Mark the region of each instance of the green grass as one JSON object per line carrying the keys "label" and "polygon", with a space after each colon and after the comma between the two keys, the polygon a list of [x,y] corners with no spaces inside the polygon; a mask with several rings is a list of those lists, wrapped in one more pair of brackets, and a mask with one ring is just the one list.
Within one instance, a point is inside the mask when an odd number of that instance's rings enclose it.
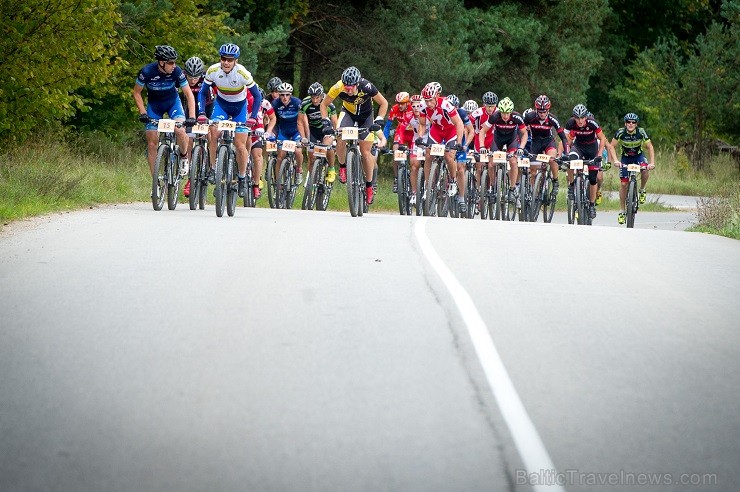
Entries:
{"label": "green grass", "polygon": [[[79,209],[99,204],[149,201],[151,181],[144,153],[145,144],[140,135],[128,142],[114,142],[103,135],[86,135],[82,137],[68,138],[50,137],[41,142],[0,153],[0,223],[57,211]],[[739,183],[740,177],[737,166],[724,156],[711,161],[705,173],[698,173],[688,168],[688,161],[672,152],[658,153],[656,170],[652,172],[648,187],[649,196],[656,194],[686,194],[710,196],[719,194],[723,183]],[[371,210],[375,212],[398,213],[396,195],[392,193],[392,162],[389,156],[383,156],[380,164],[379,191]],[[329,210],[344,211],[348,210],[346,187],[336,181],[329,206]],[[618,190],[618,172],[614,168],[605,174],[604,190]],[[561,188],[556,209],[565,210],[565,179],[561,176]],[[619,206],[616,200],[605,199],[600,210],[618,210]],[[649,202],[640,209],[659,211],[667,208]],[[264,189],[263,197],[258,202],[259,207],[268,207],[267,193]],[[303,192],[300,187],[294,208],[300,208]],[[187,203],[183,196],[180,203]]]}
{"label": "green grass", "polygon": [[740,239],[740,182],[734,181],[725,184],[719,191],[717,195],[706,199],[700,199],[697,208],[697,215],[699,223],[689,230],[699,232],[706,232],[736,239]]}

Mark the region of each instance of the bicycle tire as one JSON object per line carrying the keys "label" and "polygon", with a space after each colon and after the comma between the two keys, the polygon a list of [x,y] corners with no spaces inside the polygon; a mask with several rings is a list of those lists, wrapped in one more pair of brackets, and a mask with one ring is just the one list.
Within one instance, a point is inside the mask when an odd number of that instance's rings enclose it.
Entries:
{"label": "bicycle tire", "polygon": [[316,210],[324,211],[327,210],[333,188],[333,184],[326,182],[326,173],[328,169],[328,162],[325,158],[321,158],[319,177],[318,184],[318,189],[316,195]]}
{"label": "bicycle tire", "polygon": [[574,191],[575,195],[575,221],[577,225],[585,225],[586,221],[585,216],[587,212],[584,202],[583,187],[583,178],[581,175],[577,175],[575,179]]}
{"label": "bicycle tire", "polygon": [[[202,159],[199,182],[199,191],[198,206],[200,210],[203,210],[207,201],[208,185],[208,173],[211,171],[209,153],[207,147],[203,147],[203,159]],[[192,189],[192,182],[191,187]]]}
{"label": "bicycle tire", "polygon": [[545,183],[544,189],[543,210],[542,209],[544,223],[551,223],[552,221],[557,200],[557,197],[553,197],[554,181],[550,172],[548,171],[547,177]]}
{"label": "bicycle tire", "polygon": [[476,205],[479,203],[478,196],[478,189],[476,185],[476,179],[475,174],[468,169],[465,170],[466,187],[466,194],[465,199],[467,206],[467,210],[465,217],[472,220],[475,216]]}
{"label": "bicycle tire", "polygon": [[490,196],[488,192],[489,184],[489,179],[487,169],[483,168],[481,176],[480,195],[480,205],[479,203],[481,219],[484,220],[488,219],[490,203],[489,205]]}
{"label": "bicycle tire", "polygon": [[402,164],[398,167],[397,190],[397,196],[399,211],[400,215],[410,215],[409,204],[408,178],[406,166]]}
{"label": "bicycle tire", "polygon": [[179,149],[176,145],[175,151],[171,153],[171,157],[168,161],[167,172],[167,198],[168,210],[175,210],[178,202],[179,184],[180,180],[179,173],[179,164],[180,162]]}
{"label": "bicycle tire", "polygon": [[265,176],[268,192],[268,200],[270,208],[277,208],[276,204],[277,188],[277,180],[275,176],[275,169],[277,162],[276,158],[273,154],[268,160],[265,172]]}
{"label": "bicycle tire", "polygon": [[425,196],[425,182],[423,168],[421,162],[417,171],[416,184],[416,202],[414,206],[416,216],[423,216],[425,212],[424,210]]}
{"label": "bicycle tire", "polygon": [[505,186],[504,173],[502,167],[498,166],[495,175],[495,181],[492,185],[493,189],[493,208],[491,218],[491,220],[503,220],[503,216],[502,214],[503,208],[502,197]]}
{"label": "bicycle tire", "polygon": [[[229,152],[229,165],[226,179],[227,187],[227,213],[229,217],[234,216],[238,197],[238,165],[236,161],[236,156],[234,152]],[[244,183],[245,187],[246,183]]]}
{"label": "bicycle tire", "polygon": [[302,210],[313,210],[316,202],[317,190],[317,183],[321,164],[319,158],[315,159],[311,170],[308,175],[301,206]]}
{"label": "bicycle tire", "polygon": [[639,199],[637,191],[637,184],[635,179],[631,179],[629,183],[626,202],[627,228],[634,228],[635,216],[637,211],[638,201]]}
{"label": "bicycle tire", "polygon": [[226,180],[226,175],[228,164],[228,148],[225,144],[218,147],[217,153],[215,175],[215,186],[214,190],[215,200],[215,209],[217,217],[222,217],[223,215],[227,199]]}
{"label": "bicycle tire", "polygon": [[294,205],[300,183],[295,182],[297,178],[297,173],[295,167],[295,158],[294,154],[290,159],[289,157],[290,166],[288,169],[288,174],[287,174],[289,186],[287,190],[286,199],[286,209],[292,209]]}
{"label": "bicycle tire", "polygon": [[254,196],[253,189],[255,182],[253,178],[253,169],[254,171],[253,161],[251,155],[249,155],[248,160],[247,171],[245,179],[245,193],[243,199],[243,207],[249,207],[254,208],[256,205],[256,200]]}
{"label": "bicycle tire", "polygon": [[[536,222],[539,217],[540,211],[545,202],[543,193],[545,178],[543,172],[536,172],[534,187],[532,193],[533,200],[530,212],[530,222]],[[543,215],[543,221],[544,219],[544,213]]]}
{"label": "bicycle tire", "polygon": [[362,212],[360,201],[360,191],[357,173],[357,167],[354,162],[358,159],[357,150],[353,148],[349,148],[347,151],[346,160],[347,176],[346,185],[347,189],[349,210],[352,217],[355,217]]}
{"label": "bicycle tire", "polygon": [[507,209],[506,214],[506,220],[513,221],[517,218],[517,214],[519,209],[516,205],[516,199],[513,203],[508,201],[508,191],[510,188],[510,178],[507,172],[505,180],[507,184],[506,189],[505,201],[504,202]]}
{"label": "bicycle tire", "polygon": [[447,217],[451,212],[450,202],[447,191],[447,186],[449,179],[447,167],[440,163],[439,167],[440,169],[437,186],[437,192],[438,196],[437,201],[437,217]]}
{"label": "bicycle tire", "polygon": [[290,186],[292,185],[291,180],[290,171],[291,163],[289,159],[286,157],[282,159],[280,164],[277,181],[277,189],[276,208],[281,209],[288,209],[289,201]]}
{"label": "bicycle tire", "polygon": [[190,167],[189,172],[190,192],[188,200],[190,210],[197,210],[200,194],[200,184],[199,173],[202,161],[203,154],[203,150],[201,145],[196,144],[192,149]]}
{"label": "bicycle tire", "polygon": [[168,160],[169,160],[170,147],[164,144],[160,144],[156,156],[152,178],[152,194],[151,198],[154,211],[159,211],[163,208],[166,183],[166,175],[160,176],[160,170],[164,170],[166,172]]}
{"label": "bicycle tire", "polygon": [[439,166],[435,159],[430,164],[430,172],[427,178],[427,184],[425,192],[426,197],[424,206],[425,216],[437,216],[437,187],[439,175]]}
{"label": "bicycle tire", "polygon": [[517,211],[517,217],[519,222],[525,222],[529,220],[529,201],[532,195],[528,192],[529,176],[523,172],[520,167],[519,174],[519,182],[520,206]]}

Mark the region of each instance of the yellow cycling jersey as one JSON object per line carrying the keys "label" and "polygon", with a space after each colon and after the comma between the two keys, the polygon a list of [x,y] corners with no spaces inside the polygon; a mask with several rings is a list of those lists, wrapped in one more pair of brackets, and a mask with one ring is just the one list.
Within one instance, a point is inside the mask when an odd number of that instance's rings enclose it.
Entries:
{"label": "yellow cycling jersey", "polygon": [[360,120],[368,117],[373,112],[372,98],[378,93],[378,89],[366,79],[362,78],[358,84],[358,93],[351,96],[344,91],[345,87],[341,80],[332,86],[327,93],[329,97],[342,100],[343,107],[356,119]]}

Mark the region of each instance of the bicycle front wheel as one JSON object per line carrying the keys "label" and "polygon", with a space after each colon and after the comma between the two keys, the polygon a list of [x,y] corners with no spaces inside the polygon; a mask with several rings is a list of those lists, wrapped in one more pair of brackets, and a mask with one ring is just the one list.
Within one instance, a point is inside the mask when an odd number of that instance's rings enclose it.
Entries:
{"label": "bicycle front wheel", "polygon": [[167,178],[166,174],[171,150],[169,146],[161,144],[158,149],[152,179],[152,193],[151,197],[154,210],[159,212],[162,208],[164,203],[165,191],[167,182]]}
{"label": "bicycle front wheel", "polygon": [[180,179],[179,174],[179,165],[180,159],[179,152],[176,151],[170,158],[168,162],[167,180],[167,195],[168,209],[173,211],[176,207],[178,202],[179,186]]}
{"label": "bicycle front wheel", "polygon": [[490,185],[489,184],[489,179],[487,169],[484,168],[482,172],[481,178],[480,195],[480,205],[479,203],[481,219],[486,220],[489,214],[489,200],[490,198],[488,190]]}
{"label": "bicycle front wheel", "polygon": [[200,184],[199,173],[201,169],[201,165],[203,160],[203,149],[201,145],[195,145],[192,151],[192,153],[189,174],[190,192],[188,199],[190,210],[195,210],[198,206],[199,198],[201,193]]}
{"label": "bicycle front wheel", "polygon": [[629,183],[626,201],[626,209],[627,228],[634,228],[635,217],[637,209],[639,199],[637,189],[637,184],[635,179],[631,179]]}
{"label": "bicycle front wheel", "polygon": [[227,202],[226,207],[228,216],[230,217],[234,216],[238,195],[238,185],[237,181],[238,171],[235,154],[233,152],[229,152],[229,164],[227,167],[226,184],[227,182]]}
{"label": "bicycle front wheel", "polygon": [[321,164],[320,159],[315,159],[313,164],[312,169],[308,175],[303,197],[302,202],[302,210],[312,210],[315,205],[317,190],[317,183]]}
{"label": "bicycle front wheel", "polygon": [[530,222],[536,222],[539,216],[541,208],[545,202],[543,199],[545,176],[541,171],[536,174],[533,192],[533,199],[530,211]]}
{"label": "bicycle front wheel", "polygon": [[586,214],[588,213],[584,202],[583,181],[583,177],[579,175],[575,179],[574,189],[575,201],[574,205],[575,215],[575,223],[578,225],[586,225]]}
{"label": "bicycle front wheel", "polygon": [[281,161],[277,181],[277,188],[276,207],[280,209],[289,209],[289,203],[290,187],[292,187],[290,170],[291,164],[289,158],[285,158]]}
{"label": "bicycle front wheel", "polygon": [[420,216],[424,215],[425,191],[425,185],[423,167],[424,166],[420,165],[417,174],[416,183],[417,185],[415,211],[416,209],[416,215]]}
{"label": "bicycle front wheel", "polygon": [[346,184],[347,188],[349,209],[351,216],[355,217],[362,214],[362,206],[361,201],[362,195],[360,185],[360,179],[365,179],[359,177],[359,156],[354,148],[347,149],[347,157],[346,161],[347,167],[347,180]]}
{"label": "bicycle front wheel", "polygon": [[427,216],[437,216],[438,187],[440,171],[438,163],[437,164],[436,160],[431,162],[430,171],[427,181],[426,192],[426,198],[424,206],[425,214]]}
{"label": "bicycle front wheel", "polygon": [[268,196],[268,200],[270,208],[277,208],[276,202],[277,192],[277,187],[276,170],[277,160],[275,156],[271,156],[268,160],[265,172],[265,177],[267,185]]}
{"label": "bicycle front wheel", "polygon": [[218,147],[216,162],[215,177],[215,186],[214,190],[215,200],[215,209],[217,217],[222,217],[225,209],[227,198],[227,181],[226,176],[229,164],[228,147],[224,145]]}
{"label": "bicycle front wheel", "polygon": [[258,185],[259,179],[258,177],[256,182],[254,179],[253,170],[254,170],[253,161],[250,154],[248,161],[247,171],[245,181],[245,191],[244,195],[243,202],[244,207],[250,207],[254,208],[256,205],[256,201],[253,190],[253,186]]}
{"label": "bicycle front wheel", "polygon": [[326,182],[326,173],[328,166],[328,162],[325,158],[321,158],[319,163],[316,164],[319,168],[315,183],[316,183],[317,189],[315,201],[316,201],[316,210],[324,211],[327,210],[332,190],[333,184]]}
{"label": "bicycle front wheel", "polygon": [[410,215],[409,198],[408,171],[406,165],[402,164],[398,167],[397,192],[397,196],[400,215]]}
{"label": "bicycle front wheel", "polygon": [[551,223],[553,217],[557,199],[557,197],[553,195],[554,183],[552,176],[548,173],[547,179],[546,179],[543,191],[544,195],[543,202],[543,219],[545,223]]}

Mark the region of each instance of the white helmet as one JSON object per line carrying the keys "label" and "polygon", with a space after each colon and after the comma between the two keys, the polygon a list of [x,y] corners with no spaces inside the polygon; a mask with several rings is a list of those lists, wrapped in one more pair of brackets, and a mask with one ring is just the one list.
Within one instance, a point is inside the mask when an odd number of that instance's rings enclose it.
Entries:
{"label": "white helmet", "polygon": [[463,105],[463,109],[468,112],[471,113],[475,111],[479,108],[479,106],[477,102],[473,100],[467,100]]}

